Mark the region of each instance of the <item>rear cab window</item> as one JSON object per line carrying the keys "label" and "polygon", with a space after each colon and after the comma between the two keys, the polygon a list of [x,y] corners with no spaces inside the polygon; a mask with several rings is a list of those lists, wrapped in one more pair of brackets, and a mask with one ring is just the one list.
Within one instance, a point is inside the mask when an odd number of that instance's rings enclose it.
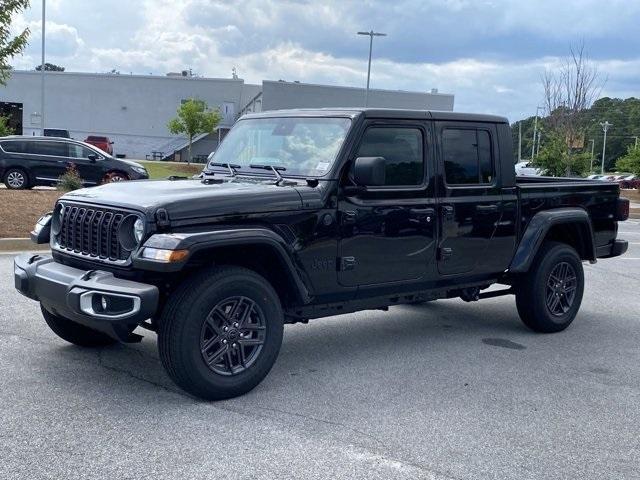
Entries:
{"label": "rear cab window", "polygon": [[488,130],[480,128],[444,128],[442,135],[442,145],[445,175],[445,180],[448,185],[484,185],[493,183],[495,177],[491,135]]}

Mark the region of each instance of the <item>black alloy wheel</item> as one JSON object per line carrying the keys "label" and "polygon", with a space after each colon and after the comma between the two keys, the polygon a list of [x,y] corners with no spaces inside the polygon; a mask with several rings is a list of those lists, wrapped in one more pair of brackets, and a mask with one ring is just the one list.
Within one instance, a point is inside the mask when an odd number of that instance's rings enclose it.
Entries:
{"label": "black alloy wheel", "polygon": [[230,297],[219,302],[212,310],[203,323],[200,340],[200,349],[204,360],[212,371],[221,375],[236,375],[251,367],[256,362],[263,348],[266,330],[264,314],[257,303],[246,297]]}

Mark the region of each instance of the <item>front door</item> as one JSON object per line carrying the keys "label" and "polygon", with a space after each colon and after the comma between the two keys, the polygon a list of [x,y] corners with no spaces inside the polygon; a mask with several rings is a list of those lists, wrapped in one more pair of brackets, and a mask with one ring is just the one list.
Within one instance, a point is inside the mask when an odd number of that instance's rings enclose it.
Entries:
{"label": "front door", "polygon": [[467,122],[438,122],[436,126],[440,143],[440,159],[439,218],[442,226],[438,251],[438,270],[442,275],[494,273],[496,255],[488,248],[492,243],[503,212],[503,199],[499,181],[498,142],[496,128],[491,124],[475,124]]}
{"label": "front door", "polygon": [[338,206],[341,235],[339,244],[338,275],[339,283],[344,286],[362,286],[423,279],[434,263],[436,242],[436,213],[434,195],[429,180],[431,170],[427,165],[428,152],[432,151],[427,142],[430,125],[426,122],[422,123],[397,121],[392,124],[377,123],[373,121],[367,124],[360,143],[350,158],[365,157],[384,157],[386,162],[386,184],[347,194],[351,176],[344,175]]}

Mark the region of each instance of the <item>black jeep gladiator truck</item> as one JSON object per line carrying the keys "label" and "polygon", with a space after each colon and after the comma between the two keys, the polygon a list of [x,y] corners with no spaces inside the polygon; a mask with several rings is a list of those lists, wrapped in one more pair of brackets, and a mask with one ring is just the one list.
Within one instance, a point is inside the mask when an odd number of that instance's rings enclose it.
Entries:
{"label": "black jeep gladiator truck", "polygon": [[204,399],[230,398],[250,391],[268,374],[280,350],[284,324],[358,311],[458,297],[466,301],[514,294],[518,313],[525,325],[538,333],[563,331],[575,318],[583,297],[584,279],[582,262],[617,256],[627,251],[627,241],[617,239],[618,222],[628,218],[629,201],[619,198],[618,184],[562,178],[516,178],[510,128],[506,118],[485,115],[384,109],[320,109],[265,112],[243,116],[225,138],[199,178],[126,182],[73,191],[61,197],[52,212],[39,221],[31,236],[38,243],[50,242],[51,254],[25,254],[15,258],[15,286],[21,293],[39,302],[45,321],[58,336],[79,346],[96,347],[118,341],[133,342],[141,339],[134,331],[138,326],[157,332],[160,359],[169,376],[184,390]]}

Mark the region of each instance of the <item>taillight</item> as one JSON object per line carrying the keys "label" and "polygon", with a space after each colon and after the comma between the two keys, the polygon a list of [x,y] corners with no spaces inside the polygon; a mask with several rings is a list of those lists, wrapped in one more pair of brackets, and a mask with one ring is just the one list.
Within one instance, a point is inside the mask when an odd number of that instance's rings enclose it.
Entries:
{"label": "taillight", "polygon": [[618,198],[617,202],[616,217],[616,221],[626,221],[629,217],[629,213],[630,203],[628,199],[624,198]]}

